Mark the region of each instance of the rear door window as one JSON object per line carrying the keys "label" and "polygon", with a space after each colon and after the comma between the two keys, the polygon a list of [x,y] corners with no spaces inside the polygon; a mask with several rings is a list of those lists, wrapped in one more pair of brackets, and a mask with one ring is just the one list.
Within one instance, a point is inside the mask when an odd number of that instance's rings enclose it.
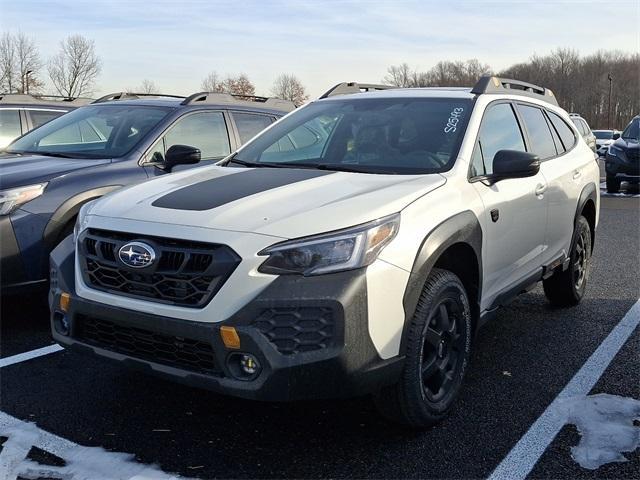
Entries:
{"label": "rear door window", "polygon": [[38,110],[26,110],[30,117],[33,128],[36,128],[41,125],[51,120],[60,116],[67,111],[60,111]]}
{"label": "rear door window", "polygon": [[22,135],[21,123],[19,110],[15,109],[0,109],[0,148],[1,148],[7,145],[16,138]]}
{"label": "rear door window", "polygon": [[484,115],[480,129],[478,141],[475,148],[472,160],[472,176],[483,175],[490,175],[493,171],[493,159],[496,153],[501,150],[513,150],[526,151],[524,140],[520,127],[512,107],[510,103],[500,103],[502,104],[493,105],[488,108]]}
{"label": "rear door window", "polygon": [[530,142],[531,142],[530,151],[538,156],[542,160],[556,156],[557,153],[551,132],[541,109],[528,105],[518,104],[518,110],[521,116],[527,131]]}
{"label": "rear door window", "polygon": [[274,118],[269,116],[264,115],[236,112],[231,112],[236,125],[240,138],[241,144],[245,143],[266,128],[273,122]]}

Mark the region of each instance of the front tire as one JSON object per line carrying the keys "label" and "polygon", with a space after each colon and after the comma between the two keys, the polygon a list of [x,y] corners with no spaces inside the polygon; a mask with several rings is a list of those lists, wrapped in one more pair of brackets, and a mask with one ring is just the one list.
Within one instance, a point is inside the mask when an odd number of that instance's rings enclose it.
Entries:
{"label": "front tire", "polygon": [[552,305],[562,307],[578,305],[584,296],[588,280],[591,257],[592,236],[589,224],[584,216],[580,216],[576,223],[571,247],[569,268],[564,271],[557,271],[550,277],[543,281],[545,295]]}
{"label": "front tire", "polygon": [[469,361],[471,341],[471,314],[467,293],[460,279],[448,270],[434,269],[427,278],[407,334],[405,364],[401,377],[397,384],[385,388],[375,396],[375,402],[381,414],[395,422],[417,429],[429,427],[444,418],[458,395]]}

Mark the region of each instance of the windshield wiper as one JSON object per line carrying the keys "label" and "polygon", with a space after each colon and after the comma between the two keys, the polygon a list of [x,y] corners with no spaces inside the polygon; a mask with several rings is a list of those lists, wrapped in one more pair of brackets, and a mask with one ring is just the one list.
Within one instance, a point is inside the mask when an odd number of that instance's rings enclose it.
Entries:
{"label": "windshield wiper", "polygon": [[225,166],[231,163],[234,163],[251,168],[298,168],[299,165],[301,169],[302,168],[315,168],[315,164],[301,164],[293,162],[282,162],[278,163],[264,162],[252,162],[238,159],[234,156],[226,162]]}
{"label": "windshield wiper", "polygon": [[6,150],[5,152],[7,153],[23,155],[38,155],[52,157],[60,158],[81,159],[93,159],[100,158],[102,157],[89,156],[88,154],[68,153],[57,152],[39,151],[16,151]]}
{"label": "windshield wiper", "polygon": [[398,172],[390,171],[384,168],[380,168],[364,166],[341,164],[301,164],[307,166],[307,168],[315,168],[321,170],[338,171],[359,173],[382,174],[387,174],[394,175]]}
{"label": "windshield wiper", "polygon": [[392,171],[382,168],[369,167],[353,165],[341,164],[314,163],[292,162],[271,163],[269,162],[253,162],[242,160],[232,157],[226,164],[234,163],[251,168],[260,168],[264,167],[271,168],[295,168],[314,169],[332,171],[338,171],[359,173],[382,174],[397,174],[397,172]]}

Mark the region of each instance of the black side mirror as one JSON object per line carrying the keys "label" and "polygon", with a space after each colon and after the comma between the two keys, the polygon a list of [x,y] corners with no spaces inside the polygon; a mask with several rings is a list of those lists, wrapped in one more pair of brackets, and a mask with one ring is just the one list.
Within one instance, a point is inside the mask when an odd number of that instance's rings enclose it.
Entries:
{"label": "black side mirror", "polygon": [[614,133],[612,139],[615,140],[619,139],[620,137],[620,133]]}
{"label": "black side mirror", "polygon": [[487,177],[493,184],[499,180],[529,177],[536,175],[539,171],[540,167],[540,160],[538,156],[532,153],[514,150],[500,150],[495,155],[493,159],[493,173]]}
{"label": "black side mirror", "polygon": [[183,145],[173,145],[167,150],[163,164],[157,166],[170,173],[175,165],[186,164],[195,164],[200,162],[201,158],[201,153],[200,149],[191,146]]}

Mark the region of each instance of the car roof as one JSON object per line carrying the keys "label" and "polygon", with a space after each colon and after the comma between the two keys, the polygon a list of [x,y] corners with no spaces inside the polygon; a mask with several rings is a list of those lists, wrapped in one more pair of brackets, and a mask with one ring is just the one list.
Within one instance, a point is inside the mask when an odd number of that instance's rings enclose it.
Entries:
{"label": "car roof", "polygon": [[55,95],[50,95],[11,93],[0,93],[0,106],[27,108],[39,108],[37,107],[54,108],[69,110],[90,103],[93,99],[82,97],[67,97]]}
{"label": "car roof", "polygon": [[379,90],[357,93],[346,94],[328,97],[321,101],[331,101],[349,99],[386,98],[451,98],[472,99],[476,97],[471,92],[471,87],[421,87],[419,88],[395,88],[383,90]]}
{"label": "car roof", "polygon": [[227,110],[252,111],[279,115],[283,115],[287,112],[264,106],[256,102],[255,106],[251,104],[216,103],[210,102],[203,104],[194,104],[182,105],[183,99],[159,98],[153,98],[149,99],[141,98],[142,99],[115,100],[89,104],[92,106],[127,105],[134,106],[169,107],[175,109],[198,110],[215,110],[220,109]]}
{"label": "car roof", "polygon": [[65,111],[73,110],[79,107],[80,105],[67,104],[60,102],[53,102],[49,103],[45,102],[36,104],[32,103],[10,102],[12,103],[7,102],[7,103],[0,103],[0,109],[5,108],[17,108],[29,110],[44,110],[42,109],[51,110],[58,110]]}

